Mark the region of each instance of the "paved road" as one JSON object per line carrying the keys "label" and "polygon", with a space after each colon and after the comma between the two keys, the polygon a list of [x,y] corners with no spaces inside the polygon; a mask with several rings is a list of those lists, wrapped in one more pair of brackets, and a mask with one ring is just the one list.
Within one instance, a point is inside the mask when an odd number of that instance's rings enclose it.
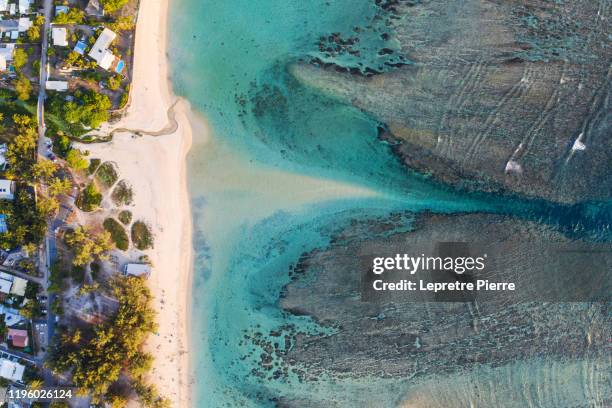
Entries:
{"label": "paved road", "polygon": [[[45,134],[46,128],[44,114],[44,104],[46,96],[45,87],[48,74],[47,55],[52,8],[53,8],[53,0],[43,0],[43,12],[45,19],[42,32],[41,57],[40,63],[39,90],[37,109],[38,129],[39,136],[38,147],[39,160],[46,160],[45,155]],[[44,282],[43,286],[46,293],[49,283],[49,268],[55,260],[56,253],[54,227],[55,222],[50,222],[48,226],[48,232],[45,240],[44,259],[41,259],[41,267],[43,271],[44,278]],[[48,295],[47,308],[48,341],[51,341],[55,331],[55,317],[52,311],[51,306],[55,298],[55,295]],[[45,370],[45,386],[51,386],[54,382],[53,375],[49,370]]]}
{"label": "paved road", "polygon": [[39,127],[39,140],[38,149],[40,155],[42,152],[44,157],[44,149],[45,147],[44,138],[46,127],[44,121],[44,102],[46,97],[45,86],[48,74],[47,59],[47,53],[52,9],[53,7],[53,0],[43,0],[43,14],[45,18],[42,33],[41,58],[40,63],[39,90],[37,109],[37,116]]}

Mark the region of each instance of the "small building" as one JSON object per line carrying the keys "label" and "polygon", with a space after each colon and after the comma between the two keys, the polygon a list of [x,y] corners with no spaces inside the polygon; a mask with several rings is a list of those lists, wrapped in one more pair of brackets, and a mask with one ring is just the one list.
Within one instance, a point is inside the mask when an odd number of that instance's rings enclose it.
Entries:
{"label": "small building", "polygon": [[10,292],[12,285],[12,281],[0,278],[0,292],[7,294],[10,294]]}
{"label": "small building", "polygon": [[1,179],[0,180],[0,199],[14,200],[15,186],[15,182],[11,180]]}
{"label": "small building", "polygon": [[27,285],[28,280],[15,276],[13,280],[13,283],[11,288],[10,293],[19,296],[25,296]]}
{"label": "small building", "polygon": [[[4,170],[4,169],[6,165],[6,156],[5,156],[8,149],[7,144],[5,143],[0,143],[0,169]],[[6,64],[6,60],[4,55],[0,53],[0,60],[4,60]],[[11,57],[12,59],[12,54]]]}
{"label": "small building", "polygon": [[28,14],[31,3],[30,0],[19,0],[19,14]]}
{"label": "small building", "polygon": [[52,30],[52,34],[53,44],[57,46],[61,46],[64,47],[68,46],[67,36],[67,32],[66,28],[62,27],[53,27]]}
{"label": "small building", "polygon": [[0,12],[7,12],[9,8],[8,0],[0,0]]}
{"label": "small building", "polygon": [[110,46],[116,37],[116,33],[115,33],[107,28],[104,28],[102,32],[92,47],[88,55],[97,62],[98,66],[106,70],[108,70],[113,64],[117,58],[109,49]]}
{"label": "small building", "polygon": [[148,278],[151,270],[150,265],[144,264],[133,263],[129,263],[124,266],[123,271],[124,276],[134,276],[139,277],[144,276],[142,277]]}
{"label": "small building", "polygon": [[79,40],[76,44],[73,50],[75,52],[76,52],[81,55],[84,55],[85,49],[86,51],[87,46],[85,42],[81,40]]}
{"label": "small building", "polygon": [[64,5],[57,5],[55,8],[55,14],[56,16],[62,13],[68,13],[69,9],[69,7]]}
{"label": "small building", "polygon": [[8,232],[8,229],[6,215],[4,214],[0,214],[0,234]]}
{"label": "small building", "polygon": [[13,347],[24,348],[28,346],[29,342],[29,338],[27,330],[14,329],[10,328],[7,334],[7,340],[10,341]]}
{"label": "small building", "polygon": [[9,14],[11,15],[15,15],[16,13],[16,5],[15,3],[11,3],[9,6]]}
{"label": "small building", "polygon": [[[8,32],[17,31],[19,27],[19,23],[18,20],[10,19],[12,20],[0,20],[0,32]],[[15,5],[11,4],[11,7]]]}
{"label": "small building", "polygon": [[[28,258],[28,254],[19,247],[6,253],[6,257],[2,263],[3,266],[12,267],[16,265],[23,259]],[[0,272],[0,278],[9,280],[13,281],[12,280],[13,275],[7,274],[3,272]]]}
{"label": "small building", "polygon": [[45,88],[48,90],[52,90],[62,92],[64,92],[68,90],[68,82],[64,81],[46,81]]}
{"label": "small building", "polygon": [[33,22],[27,17],[20,17],[18,21],[18,32],[26,32],[31,26],[32,28]]}
{"label": "small building", "polygon": [[7,359],[2,358],[0,361],[0,377],[4,378],[11,381],[22,381],[25,369],[25,366],[16,362],[11,361]]}
{"label": "small building", "polygon": [[0,303],[0,315],[4,315],[4,321],[7,327],[12,327],[24,321],[24,317],[19,314],[19,311],[8,307]]}
{"label": "small building", "polygon": [[[0,45],[0,71],[6,71],[9,67],[9,62],[13,60],[14,48],[15,44],[11,43],[5,44]],[[7,150],[6,143],[4,143],[0,146],[3,146],[2,151],[2,159],[4,160],[2,163],[3,169],[6,162],[4,155]],[[8,36],[11,34],[7,32]]]}
{"label": "small building", "polygon": [[87,4],[85,9],[85,13],[90,16],[93,16],[100,17],[104,16],[104,11],[102,6],[100,5],[99,0],[89,0]]}

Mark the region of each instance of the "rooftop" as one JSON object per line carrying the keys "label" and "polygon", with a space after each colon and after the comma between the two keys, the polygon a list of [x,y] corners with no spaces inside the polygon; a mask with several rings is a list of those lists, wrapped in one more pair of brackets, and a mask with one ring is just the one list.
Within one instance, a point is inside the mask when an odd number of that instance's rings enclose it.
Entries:
{"label": "rooftop", "polygon": [[52,32],[53,44],[57,46],[68,46],[67,37],[67,32],[66,28],[62,27],[52,27]]}
{"label": "rooftop", "polygon": [[29,342],[28,332],[26,330],[12,329],[8,329],[7,339],[12,343],[13,347],[17,347],[24,348],[28,346]]}
{"label": "rooftop", "polygon": [[116,33],[115,33],[107,28],[104,28],[102,32],[92,47],[88,55],[97,62],[98,65],[104,69],[108,69],[112,64],[116,58],[108,48],[116,37]]}
{"label": "rooftop", "polygon": [[49,90],[61,91],[65,91],[68,90],[68,82],[64,81],[48,81],[50,80],[46,81],[45,88]]}
{"label": "rooftop", "polygon": [[144,276],[148,277],[149,274],[151,269],[149,265],[145,264],[129,263],[124,266],[124,275],[129,276],[127,275],[136,276]]}
{"label": "rooftop", "polygon": [[21,381],[25,370],[25,366],[15,362],[5,359],[0,359],[0,377],[13,381]]}

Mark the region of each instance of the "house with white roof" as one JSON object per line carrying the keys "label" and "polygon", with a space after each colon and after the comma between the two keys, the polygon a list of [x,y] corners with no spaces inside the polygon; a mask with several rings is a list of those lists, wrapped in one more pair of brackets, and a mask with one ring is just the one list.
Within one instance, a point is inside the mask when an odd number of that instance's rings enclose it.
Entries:
{"label": "house with white roof", "polygon": [[61,46],[63,47],[68,46],[67,35],[67,31],[65,27],[53,27],[52,30],[52,34],[53,44],[57,46]]}
{"label": "house with white roof", "polygon": [[9,8],[8,1],[9,0],[0,0],[0,12],[7,12]]}
{"label": "house with white roof", "polygon": [[1,179],[0,180],[0,199],[4,199],[13,200],[14,198],[15,186],[15,182],[11,180]]}
{"label": "house with white roof", "polygon": [[4,378],[11,381],[22,381],[25,369],[25,366],[16,362],[11,361],[7,359],[0,359],[0,377]]}
{"label": "house with white roof", "polygon": [[2,282],[11,282],[11,286],[8,293],[14,294],[20,296],[24,296],[27,285],[27,280],[11,274],[4,272],[0,272],[0,291],[4,291],[7,285]]}
{"label": "house with white roof", "polygon": [[9,6],[9,14],[11,15],[15,15],[16,11],[16,5],[15,3],[11,3]]}
{"label": "house with white roof", "polygon": [[[7,145],[6,143],[1,143],[0,146],[0,169],[4,169],[6,163],[6,159]],[[12,54],[11,57],[12,59]]]}
{"label": "house with white roof", "polygon": [[54,81],[48,80],[47,82],[46,80],[45,88],[48,90],[52,90],[62,92],[64,92],[68,90],[68,82],[66,81]]}
{"label": "house with white roof", "polygon": [[18,32],[26,32],[31,26],[32,28],[33,22],[27,17],[20,17],[18,21]]}
{"label": "house with white roof", "polygon": [[19,14],[26,14],[30,11],[29,10],[31,4],[30,0],[19,0]]}
{"label": "house with white roof", "polygon": [[117,58],[112,52],[108,49],[116,37],[116,33],[115,33],[107,28],[104,28],[102,32],[92,47],[88,55],[94,60],[96,61],[98,65],[104,69],[108,70]]}
{"label": "house with white roof", "polygon": [[0,292],[7,294],[10,294],[11,288],[13,283],[12,281],[0,278]]}
{"label": "house with white roof", "polygon": [[145,264],[129,263],[124,266],[123,273],[126,276],[134,276],[138,277],[143,276],[147,278],[150,274],[151,269],[149,265]]}
{"label": "house with white roof", "polygon": [[13,280],[12,286],[10,292],[12,294],[19,296],[25,296],[27,285],[28,280],[15,276]]}
{"label": "house with white roof", "polygon": [[[0,71],[5,71],[8,67],[8,63],[13,60],[13,56],[15,47],[15,43],[4,44],[0,45]],[[2,161],[0,165],[4,166],[6,162],[4,155],[6,152],[6,144],[2,144],[0,147],[0,152],[2,156]]]}
{"label": "house with white roof", "polygon": [[[15,43],[8,43],[6,44],[0,44],[0,71],[3,71],[7,69],[9,64],[8,63],[13,60],[13,56],[15,47]],[[3,169],[6,162],[5,158],[6,148],[6,144],[0,144],[0,154],[1,158],[0,161],[0,165]],[[7,32],[7,36],[11,34]]]}

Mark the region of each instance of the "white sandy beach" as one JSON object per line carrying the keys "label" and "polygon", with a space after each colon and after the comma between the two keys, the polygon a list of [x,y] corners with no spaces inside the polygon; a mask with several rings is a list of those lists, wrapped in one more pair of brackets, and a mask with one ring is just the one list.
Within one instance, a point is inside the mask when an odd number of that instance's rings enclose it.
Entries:
{"label": "white sandy beach", "polygon": [[[134,195],[133,220],[143,219],[151,226],[155,237],[154,249],[146,251],[154,265],[149,284],[155,298],[154,306],[158,313],[159,335],[152,335],[147,343],[148,350],[155,358],[154,368],[149,380],[156,384],[160,394],[170,399],[173,407],[190,407],[188,337],[187,320],[191,295],[191,274],[192,260],[191,219],[186,180],[186,156],[191,144],[190,108],[187,102],[181,100],[173,107],[178,127],[171,135],[135,137],[129,132],[115,134],[113,142],[85,146],[92,156],[117,163],[120,177],[129,180],[133,187]],[[132,90],[127,115],[117,124],[113,124],[109,129],[118,128],[138,129],[154,132],[169,128],[167,110],[176,100],[172,93],[168,75],[166,52],[166,41],[168,0],[141,0],[137,25]]]}

